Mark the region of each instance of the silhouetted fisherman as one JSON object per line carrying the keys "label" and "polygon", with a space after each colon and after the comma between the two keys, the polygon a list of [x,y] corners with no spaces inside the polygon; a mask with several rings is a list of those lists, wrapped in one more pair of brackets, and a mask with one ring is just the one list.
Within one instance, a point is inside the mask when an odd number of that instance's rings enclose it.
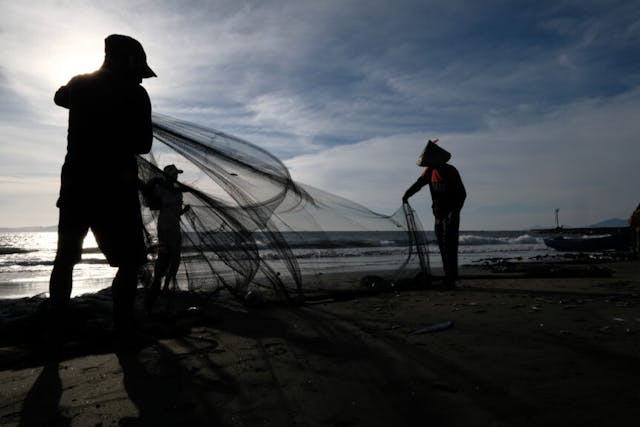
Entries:
{"label": "silhouetted fisherman", "polygon": [[189,205],[183,206],[183,188],[177,181],[178,175],[184,172],[171,163],[163,169],[164,177],[155,183],[151,189],[153,196],[157,199],[159,211],[157,227],[158,239],[158,256],[154,269],[154,278],[146,298],[146,308],[150,312],[160,291],[161,280],[165,277],[163,290],[168,291],[171,282],[175,291],[176,283],[176,277],[180,262],[182,241],[182,234],[180,224],[180,216],[190,209]]}
{"label": "silhouetted fisherman", "polygon": [[634,211],[628,221],[633,235],[632,246],[634,257],[637,259],[640,255],[640,203]]}
{"label": "silhouetted fisherman", "polygon": [[67,154],[62,168],[60,195],[57,204],[59,208],[58,243],[57,252],[50,280],[50,304],[58,323],[70,300],[73,268],[81,259],[83,241],[90,228],[110,265],[119,267],[112,285],[113,299],[113,318],[117,337],[124,339],[131,338],[133,331],[133,312],[138,270],[146,258],[142,223],[137,188],[137,165],[135,155],[149,152],[152,144],[151,106],[147,92],[140,84],[143,78],[157,77],[146,63],[146,55],[140,43],[131,37],[120,35],[110,35],[105,40],[105,59],[100,69],[92,73],[75,76],[57,91],[54,98],[56,104],[69,110]]}
{"label": "silhouetted fisherman", "polygon": [[417,164],[426,168],[419,178],[405,193],[402,199],[404,203],[424,186],[429,185],[432,201],[432,208],[435,221],[435,232],[441,254],[445,276],[445,286],[454,288],[458,273],[458,249],[460,214],[466,197],[466,191],[459,174],[455,167],[447,163],[452,155],[432,141],[428,141],[427,146],[418,160]]}

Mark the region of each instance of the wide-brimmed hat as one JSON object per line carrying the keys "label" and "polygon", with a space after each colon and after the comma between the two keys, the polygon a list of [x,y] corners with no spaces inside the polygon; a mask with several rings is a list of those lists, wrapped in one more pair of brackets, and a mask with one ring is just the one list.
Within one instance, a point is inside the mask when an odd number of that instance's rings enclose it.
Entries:
{"label": "wide-brimmed hat", "polygon": [[443,164],[450,160],[451,154],[447,151],[437,145],[438,139],[433,140],[429,140],[425,148],[419,157],[418,156],[417,165],[422,167],[435,165],[439,164]]}
{"label": "wide-brimmed hat", "polygon": [[126,56],[133,59],[136,70],[140,73],[140,77],[144,78],[157,77],[155,73],[148,65],[146,61],[146,54],[141,44],[135,39],[126,35],[112,34],[105,39],[105,55],[107,59]]}
{"label": "wide-brimmed hat", "polygon": [[178,169],[174,164],[172,164],[165,166],[163,169],[164,173],[169,174],[179,174],[183,173],[183,170]]}

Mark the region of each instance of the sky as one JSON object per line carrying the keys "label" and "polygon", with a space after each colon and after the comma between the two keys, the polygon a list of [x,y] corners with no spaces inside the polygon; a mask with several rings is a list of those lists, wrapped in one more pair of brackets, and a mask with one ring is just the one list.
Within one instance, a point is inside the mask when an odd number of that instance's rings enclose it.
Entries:
{"label": "sky", "polygon": [[[285,161],[294,179],[355,201],[383,214],[391,214],[401,206],[401,196],[423,170],[414,163],[429,138],[440,138],[440,145],[452,153],[451,163],[458,168],[469,194],[461,218],[462,230],[527,229],[538,226],[555,226],[555,208],[563,225],[582,226],[610,218],[627,218],[640,201],[640,143],[640,10],[636,1],[546,0],[499,1],[307,0],[217,1],[26,1],[0,0],[0,227],[44,226],[57,224],[56,200],[66,145],[67,111],[53,105],[53,93],[74,75],[95,70],[103,63],[104,38],[111,33],[127,34],[141,41],[157,78],[144,80],[154,111],[197,123],[249,140]],[[428,189],[410,199],[426,226],[432,224]]]}

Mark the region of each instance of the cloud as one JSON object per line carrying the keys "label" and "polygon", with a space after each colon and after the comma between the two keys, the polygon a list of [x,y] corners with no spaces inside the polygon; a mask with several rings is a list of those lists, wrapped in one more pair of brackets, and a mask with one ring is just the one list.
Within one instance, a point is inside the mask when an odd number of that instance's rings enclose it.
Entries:
{"label": "cloud", "polygon": [[[640,178],[637,171],[637,160],[640,156],[640,148],[637,144],[640,125],[635,118],[640,108],[640,88],[630,93],[610,99],[596,99],[577,102],[549,113],[537,123],[525,126],[502,123],[499,127],[467,133],[448,133],[439,135],[443,146],[453,153],[452,164],[458,167],[467,188],[468,196],[463,218],[463,227],[467,229],[525,228],[536,225],[553,225],[553,209],[560,208],[564,224],[585,225],[610,217],[625,217],[638,202],[637,183]],[[400,204],[400,197],[420,173],[421,168],[413,166],[427,136],[437,136],[433,134],[403,134],[390,137],[378,138],[290,159],[286,163],[295,179],[320,188],[332,188],[338,194],[385,213],[392,213]],[[425,188],[412,202],[419,208],[424,224],[431,223],[428,192]]]}
{"label": "cloud", "polygon": [[[0,61],[0,95],[9,100],[0,107],[0,164],[15,171],[31,169],[56,177],[64,150],[65,112],[50,101],[55,90],[75,73],[101,64],[104,37],[111,33],[127,33],[141,40],[157,79],[144,80],[155,110],[245,138],[287,160],[300,179],[388,212],[419,170],[411,167],[425,137],[438,135],[455,153],[455,159],[471,189],[467,211],[476,227],[504,224],[515,227],[543,222],[544,210],[559,204],[568,221],[587,222],[586,217],[613,214],[617,205],[634,198],[623,173],[636,149],[627,141],[636,129],[631,118],[637,111],[637,89],[640,85],[640,11],[633,1],[560,1],[516,2],[421,1],[373,2],[364,0],[296,1],[141,1],[85,2],[68,0],[61,2],[2,2],[0,49],[5,53]],[[621,148],[605,155],[605,166],[598,163],[596,135]],[[607,204],[595,209],[590,197],[608,189]],[[624,152],[621,170],[609,169]],[[596,178],[591,173],[594,168],[607,171]],[[500,217],[500,210],[523,213]]]}
{"label": "cloud", "polygon": [[[187,2],[178,6],[170,2],[117,2],[106,5],[66,2],[57,8],[46,2],[30,9],[15,4],[6,8],[7,35],[1,43],[11,54],[11,78],[17,89],[32,101],[33,111],[47,116],[50,93],[62,83],[53,71],[76,51],[81,55],[98,55],[98,66],[105,34],[121,31],[138,37],[144,44],[150,62],[161,77],[145,81],[157,111],[177,115],[244,136],[256,134],[256,128],[281,135],[284,142],[269,146],[287,158],[299,147],[300,152],[387,135],[436,129],[448,132],[483,128],[492,117],[524,109],[528,118],[579,96],[600,96],[605,92],[616,94],[629,85],[629,69],[639,60],[628,60],[625,74],[605,73],[621,66],[621,57],[634,58],[637,15],[624,1],[609,5],[544,2],[534,9],[492,1],[478,5],[465,2],[367,2],[363,1],[291,2]],[[601,55],[601,51],[612,47],[626,55]],[[216,113],[209,115],[202,112],[212,106]]]}
{"label": "cloud", "polygon": [[42,173],[57,174],[64,158],[66,146],[66,129],[62,126],[44,126],[36,121],[30,120],[28,115],[13,123],[0,123],[0,137],[2,141],[0,145],[0,166],[3,173]]}

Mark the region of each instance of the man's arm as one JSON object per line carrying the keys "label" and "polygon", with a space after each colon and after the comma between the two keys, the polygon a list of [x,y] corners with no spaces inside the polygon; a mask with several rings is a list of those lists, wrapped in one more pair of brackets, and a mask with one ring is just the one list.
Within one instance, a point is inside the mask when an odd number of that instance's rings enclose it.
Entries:
{"label": "man's arm", "polygon": [[54,96],[54,103],[59,106],[69,109],[71,104],[71,96],[72,88],[77,85],[81,83],[82,75],[78,75],[70,79],[68,83],[60,87],[56,92]]}
{"label": "man's arm", "polygon": [[463,183],[459,173],[453,166],[452,168],[453,176],[452,183],[454,184],[452,187],[452,202],[453,200],[455,210],[459,211],[463,209],[462,208],[466,199],[466,190]]}
{"label": "man's arm", "polygon": [[403,203],[406,203],[411,196],[412,196],[425,186],[427,183],[428,185],[428,180],[423,173],[416,181],[416,182],[410,186],[405,193],[402,198]]}
{"label": "man's arm", "polygon": [[70,108],[69,93],[70,90],[68,85],[60,87],[56,92],[54,96],[54,103],[59,106],[69,109]]}
{"label": "man's arm", "polygon": [[141,86],[139,86],[140,93],[138,99],[137,109],[139,113],[138,118],[138,123],[134,124],[134,128],[136,131],[133,136],[134,148],[136,154],[146,154],[151,150],[153,138],[153,134],[151,114],[151,105],[149,97],[145,89]]}
{"label": "man's arm", "polygon": [[133,154],[146,154],[151,150],[153,135],[151,113],[151,105],[149,97],[146,91],[143,87],[138,85],[130,90],[126,97],[120,116],[122,121],[122,149]]}

